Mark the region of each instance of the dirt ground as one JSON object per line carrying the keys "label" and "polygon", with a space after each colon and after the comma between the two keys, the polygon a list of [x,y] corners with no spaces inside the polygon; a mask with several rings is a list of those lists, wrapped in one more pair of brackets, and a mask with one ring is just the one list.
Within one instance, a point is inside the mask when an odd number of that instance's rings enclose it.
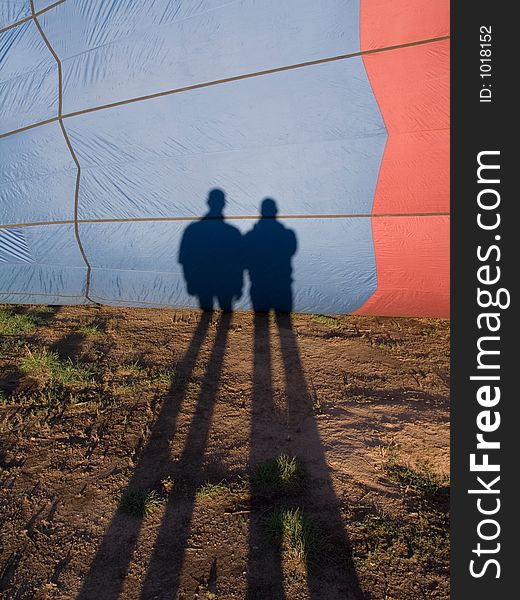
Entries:
{"label": "dirt ground", "polygon": [[[295,315],[291,318],[169,310],[121,309],[102,307],[1,307],[0,386],[0,597],[12,599],[201,599],[238,600],[449,599],[449,322],[440,320]],[[299,473],[295,486],[268,476],[279,457],[295,458]]]}

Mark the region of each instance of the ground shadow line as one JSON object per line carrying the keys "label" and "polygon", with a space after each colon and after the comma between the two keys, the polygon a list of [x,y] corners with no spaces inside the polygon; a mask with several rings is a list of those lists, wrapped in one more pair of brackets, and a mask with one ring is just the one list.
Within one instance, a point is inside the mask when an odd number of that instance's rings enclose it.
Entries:
{"label": "ground shadow line", "polygon": [[[140,489],[160,479],[161,473],[166,472],[170,464],[169,444],[175,433],[177,419],[186,394],[190,377],[193,371],[212,318],[211,313],[203,313],[182,360],[177,365],[170,391],[164,400],[158,416],[152,428],[148,442],[142,451],[132,477],[127,486],[126,491]],[[143,521],[140,517],[130,518],[117,510],[108,526],[78,595],[76,600],[97,600],[101,597],[105,600],[116,600],[121,593]]]}

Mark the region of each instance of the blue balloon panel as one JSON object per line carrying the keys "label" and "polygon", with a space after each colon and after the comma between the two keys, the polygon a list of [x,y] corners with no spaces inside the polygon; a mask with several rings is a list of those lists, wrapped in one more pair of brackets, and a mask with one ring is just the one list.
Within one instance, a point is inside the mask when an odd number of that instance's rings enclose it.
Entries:
{"label": "blue balloon panel", "polygon": [[346,63],[331,63],[173,95],[78,116],[67,120],[67,129],[82,169],[79,214],[82,219],[149,217],[200,217],[205,211],[205,199],[210,189],[220,186],[227,194],[227,215],[256,216],[262,197],[272,196],[279,201],[281,213],[288,215],[370,214],[380,162],[386,139],[386,132],[360,57]]}
{"label": "blue balloon panel", "polygon": [[[187,223],[183,221],[163,223],[103,223],[81,224],[81,237],[92,265],[91,298],[102,304],[149,306],[197,306],[195,298],[188,294],[182,267],[178,262],[180,245]],[[344,313],[353,311],[373,293],[377,286],[375,262],[372,244],[370,218],[332,219],[282,219],[281,223],[295,233],[298,247],[292,261],[293,273],[294,310],[300,312],[317,312]],[[206,243],[208,248],[214,248],[213,252],[206,252],[205,266],[208,272],[221,268],[218,261],[219,247],[212,243],[210,226]],[[252,309],[249,297],[250,279],[246,276],[243,283],[242,296],[235,304],[236,309]],[[230,219],[226,221],[245,235],[257,223],[257,219]],[[267,254],[266,247],[259,250]]]}
{"label": "blue balloon panel", "polygon": [[49,40],[63,64],[64,112],[69,113],[100,105],[179,88],[352,52],[359,51],[359,2],[350,0],[243,0],[239,1],[213,0],[69,0],[40,16],[40,21]]}
{"label": "blue balloon panel", "polygon": [[235,0],[68,0],[57,3],[35,0],[36,17],[31,18],[30,2],[1,3],[0,18],[8,27],[0,38],[0,301],[60,304],[96,302],[132,306],[202,306],[210,301],[247,310],[265,303],[275,309],[278,300],[292,310],[312,312],[352,312],[361,306],[377,288],[371,213],[387,132],[360,53],[359,0]]}
{"label": "blue balloon panel", "polygon": [[[26,227],[15,230],[24,236],[19,238],[13,252],[8,249],[13,247],[13,240],[7,238],[9,230],[0,230],[0,288],[2,292],[0,298],[2,302],[11,303],[58,304],[85,304],[90,302],[85,298],[87,270],[76,241],[73,224]],[[30,260],[20,260],[20,243],[28,250]]]}
{"label": "blue balloon panel", "polygon": [[30,4],[28,0],[10,0],[8,1],[0,2],[0,29],[7,27],[14,23],[27,17],[31,14]]}

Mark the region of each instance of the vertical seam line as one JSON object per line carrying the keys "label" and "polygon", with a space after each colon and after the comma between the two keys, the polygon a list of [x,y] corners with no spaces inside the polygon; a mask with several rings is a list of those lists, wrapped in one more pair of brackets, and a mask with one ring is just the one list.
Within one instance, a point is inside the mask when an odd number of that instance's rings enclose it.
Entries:
{"label": "vertical seam line", "polygon": [[81,173],[81,169],[80,164],[71,142],[63,121],[63,86],[62,63],[54,49],[45,34],[37,16],[34,5],[34,0],[30,0],[31,16],[44,42],[57,64],[58,78],[58,113],[57,118],[64,138],[69,151],[77,170],[74,195],[74,215],[73,219],[75,238],[82,257],[87,269],[86,275],[85,298],[91,302],[95,303],[90,297],[91,266],[88,260],[80,237],[79,230],[78,208]]}

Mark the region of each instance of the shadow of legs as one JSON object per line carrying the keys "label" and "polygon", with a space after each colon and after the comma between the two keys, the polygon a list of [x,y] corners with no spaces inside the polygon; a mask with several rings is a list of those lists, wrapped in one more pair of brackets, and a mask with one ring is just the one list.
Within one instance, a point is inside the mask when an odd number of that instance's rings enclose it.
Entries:
{"label": "shadow of legs", "polygon": [[[192,371],[195,365],[211,319],[211,313],[203,313],[184,356],[176,369],[176,376],[168,395],[164,400],[159,414],[152,428],[148,442],[142,452],[132,477],[126,491],[142,489],[158,481],[170,466],[169,444],[175,433],[177,419]],[[142,518],[132,517],[116,512],[106,531],[78,596],[78,600],[116,600],[120,595],[142,525]]]}
{"label": "shadow of legs", "polygon": [[168,598],[175,599],[179,589],[181,573],[188,541],[198,485],[202,483],[200,479],[210,429],[219,388],[231,317],[231,313],[222,313],[218,324],[215,338],[198,398],[194,414],[191,421],[183,453],[175,468],[174,477],[174,487],[168,499],[168,503],[154,547],[148,570],[143,585],[140,598],[146,600],[153,598]]}
{"label": "shadow of legs", "polygon": [[[313,410],[313,403],[307,387],[298,345],[289,314],[278,314],[276,317],[285,376],[285,389],[287,402],[288,427],[297,455],[304,459],[310,475],[318,484],[310,483],[309,488],[310,504],[317,512],[324,539],[331,545],[331,557],[334,561],[333,573],[335,586],[334,600],[360,599],[364,598],[351,559],[351,551],[345,531],[345,524],[339,508],[339,501],[334,491],[324,450]],[[306,566],[310,600],[330,600],[331,589],[323,586],[323,582],[326,575],[322,564],[317,565],[308,560]]]}
{"label": "shadow of legs", "polygon": [[[277,418],[274,407],[271,362],[271,352],[269,330],[269,315],[264,313],[255,313],[254,320],[253,386],[251,410],[250,449],[249,469],[254,468],[257,464],[274,457],[277,449],[275,445],[279,440]],[[259,492],[252,483],[250,491],[253,509],[249,526],[249,554],[247,570],[247,600],[284,600],[283,577],[281,558],[281,548],[266,549],[261,520],[262,519]]]}

